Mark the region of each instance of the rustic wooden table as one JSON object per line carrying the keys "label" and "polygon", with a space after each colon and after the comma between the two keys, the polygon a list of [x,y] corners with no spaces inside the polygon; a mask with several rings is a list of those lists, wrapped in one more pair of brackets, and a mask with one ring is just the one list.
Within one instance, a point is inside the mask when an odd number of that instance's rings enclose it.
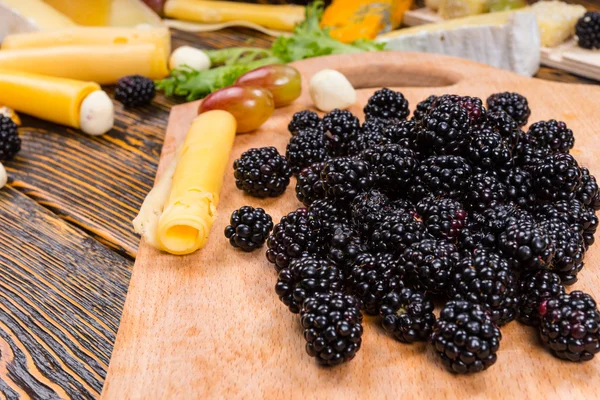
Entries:
{"label": "rustic wooden table", "polygon": [[[76,131],[24,116],[20,133],[23,143],[22,150],[14,160],[5,163],[10,177],[9,185],[0,191],[0,398],[96,398],[101,392],[117,329],[139,240],[132,230],[131,222],[145,195],[152,187],[170,108],[177,102],[159,94],[151,105],[134,111],[127,110],[118,105],[115,129],[101,137],[88,137]],[[269,46],[270,38],[252,31],[231,29],[213,33],[195,34],[173,31],[173,47],[188,44],[209,48],[217,48],[242,45]],[[554,69],[542,68],[537,76],[542,79],[579,83],[596,83]]]}

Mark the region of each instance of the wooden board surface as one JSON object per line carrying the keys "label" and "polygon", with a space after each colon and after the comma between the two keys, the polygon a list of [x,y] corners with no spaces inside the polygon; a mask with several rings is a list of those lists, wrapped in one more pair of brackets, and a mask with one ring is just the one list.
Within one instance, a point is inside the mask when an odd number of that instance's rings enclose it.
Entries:
{"label": "wooden board surface", "polygon": [[[592,79],[600,79],[600,51],[596,50],[589,50],[578,47],[575,39],[571,39],[560,45],[555,47],[542,47],[541,52],[541,64],[550,67],[563,70],[581,76]],[[403,21],[405,25],[412,26],[438,22],[443,20],[437,12],[425,7],[413,10],[410,10],[405,13]]]}
{"label": "wooden board surface", "polygon": [[[363,347],[355,359],[347,365],[331,369],[321,368],[306,354],[297,315],[290,314],[273,293],[277,275],[261,251],[250,254],[234,251],[222,235],[231,211],[245,204],[264,207],[275,219],[300,206],[291,186],[282,198],[261,200],[246,196],[236,189],[232,172],[227,171],[217,218],[207,247],[193,255],[181,257],[163,254],[142,242],[137,258],[103,394],[104,399],[147,398],[189,399],[194,398],[400,398],[455,398],[459,397],[498,398],[517,393],[524,398],[597,398],[596,382],[600,372],[600,359],[581,365],[560,361],[541,348],[534,329],[514,323],[504,328],[498,363],[486,372],[471,376],[455,376],[445,371],[429,345],[403,345],[385,335],[375,318],[366,317]],[[302,73],[305,87],[312,74],[325,67],[338,69],[345,74],[359,90],[359,102],[350,110],[361,116],[361,108],[376,87],[389,86],[402,91],[413,106],[430,94],[456,93],[483,97],[502,90],[518,91],[528,97],[533,111],[531,121],[554,118],[565,120],[577,134],[575,153],[581,165],[600,173],[600,141],[597,136],[597,106],[600,102],[600,88],[587,86],[560,84],[525,78],[468,61],[434,55],[392,52],[328,57],[296,63]],[[282,153],[290,136],[285,128],[292,113],[311,106],[306,92],[291,106],[281,109],[256,133],[237,136],[230,163],[248,148],[274,144]],[[172,109],[159,171],[169,162],[195,114],[197,102]],[[587,255],[587,265],[574,288],[586,290],[596,298],[600,297],[597,257],[600,251],[596,245]]]}

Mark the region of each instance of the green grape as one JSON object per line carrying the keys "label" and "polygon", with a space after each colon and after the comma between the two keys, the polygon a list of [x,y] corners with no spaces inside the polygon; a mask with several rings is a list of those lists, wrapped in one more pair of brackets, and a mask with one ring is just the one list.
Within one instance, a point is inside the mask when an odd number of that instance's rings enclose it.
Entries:
{"label": "green grape", "polygon": [[272,93],[276,108],[285,106],[291,103],[301,95],[301,76],[297,69],[288,65],[276,64],[272,64],[251,71],[238,78],[235,84],[246,86],[246,85],[262,87],[268,90]]}

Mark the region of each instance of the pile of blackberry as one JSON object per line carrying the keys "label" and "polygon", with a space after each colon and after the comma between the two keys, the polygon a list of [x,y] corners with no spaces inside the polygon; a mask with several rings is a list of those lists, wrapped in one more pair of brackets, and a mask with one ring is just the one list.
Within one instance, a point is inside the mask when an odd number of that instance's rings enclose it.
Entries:
{"label": "pile of blackberry", "polygon": [[[248,150],[235,164],[238,187],[255,196],[279,195],[293,172],[296,176],[296,198],[304,205],[280,219],[267,240],[267,258],[278,272],[276,295],[293,314],[299,312],[308,354],[324,365],[335,365],[352,360],[359,352],[363,334],[363,315],[374,315],[391,337],[403,343],[428,342],[435,348],[440,363],[454,373],[475,373],[489,368],[502,356],[500,328],[515,320],[538,330],[543,343],[555,356],[572,361],[587,361],[600,351],[600,312],[590,295],[576,291],[567,294],[565,287],[576,282],[598,226],[596,210],[600,208],[600,195],[596,178],[571,155],[576,137],[564,122],[553,120],[536,122],[527,127],[531,113],[526,97],[509,91],[490,95],[486,102],[476,97],[453,95],[431,96],[419,103],[410,118],[408,99],[401,93],[386,88],[376,92],[364,108],[365,123],[348,111],[335,110],[321,117],[309,110],[296,113],[289,124],[291,136],[285,158],[270,148]],[[443,305],[436,319],[434,303]],[[240,234],[259,227],[239,228]]]}

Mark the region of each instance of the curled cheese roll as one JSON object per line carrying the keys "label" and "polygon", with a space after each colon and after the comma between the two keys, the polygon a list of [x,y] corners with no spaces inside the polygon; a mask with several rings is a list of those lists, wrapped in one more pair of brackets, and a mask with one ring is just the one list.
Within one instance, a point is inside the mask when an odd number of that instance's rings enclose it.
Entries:
{"label": "curled cheese roll", "polygon": [[15,110],[52,122],[80,129],[89,134],[96,135],[104,133],[112,128],[114,121],[114,108],[112,102],[96,83],[79,81],[68,79],[52,77],[16,71],[0,69],[0,103]]}
{"label": "curled cheese roll", "polygon": [[29,48],[0,51],[0,68],[16,70],[43,75],[95,82],[102,84],[115,84],[121,77],[138,74],[153,79],[162,79],[168,74],[167,61],[164,50],[153,44],[145,43],[138,44],[108,45],[91,46],[87,45],[74,45],[38,48]]}
{"label": "curled cheese roll", "polygon": [[235,118],[229,113],[221,110],[213,110],[201,114],[193,121],[179,154],[179,160],[175,169],[168,198],[157,225],[157,240],[162,250],[178,255],[189,254],[205,246],[207,242],[210,230],[215,219],[224,175],[235,136],[236,128]]}

